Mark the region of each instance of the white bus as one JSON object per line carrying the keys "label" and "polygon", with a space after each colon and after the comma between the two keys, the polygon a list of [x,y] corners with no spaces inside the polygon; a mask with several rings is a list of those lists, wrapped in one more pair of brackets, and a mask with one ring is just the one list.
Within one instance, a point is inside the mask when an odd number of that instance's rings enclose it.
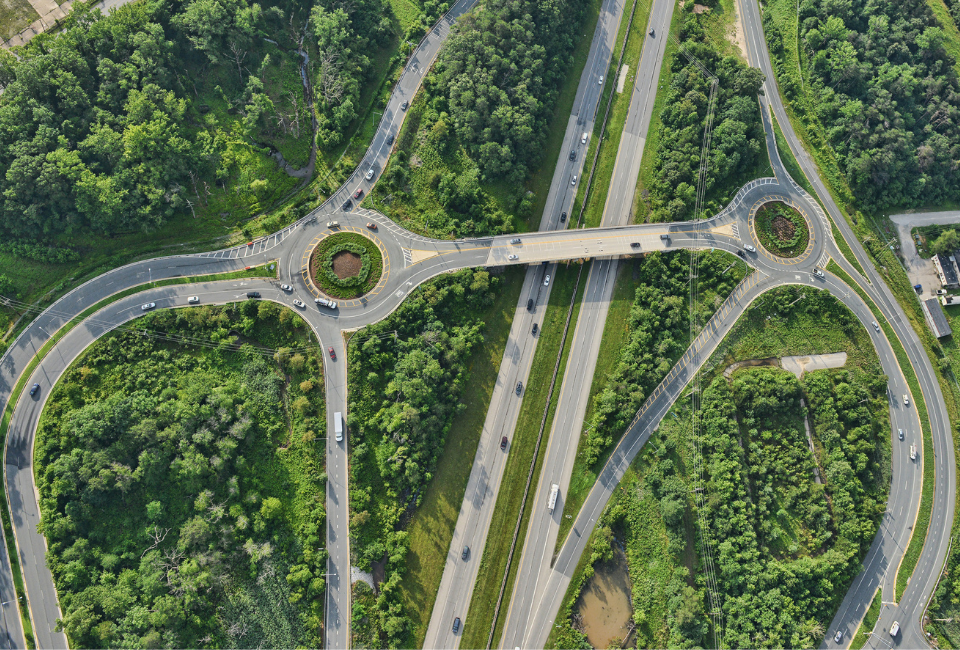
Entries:
{"label": "white bus", "polygon": [[337,442],[341,442],[343,439],[343,423],[342,416],[341,412],[335,412],[334,417],[335,438]]}
{"label": "white bus", "polygon": [[559,487],[558,484],[552,484],[551,492],[549,497],[548,504],[548,510],[552,513],[555,507],[559,491]]}

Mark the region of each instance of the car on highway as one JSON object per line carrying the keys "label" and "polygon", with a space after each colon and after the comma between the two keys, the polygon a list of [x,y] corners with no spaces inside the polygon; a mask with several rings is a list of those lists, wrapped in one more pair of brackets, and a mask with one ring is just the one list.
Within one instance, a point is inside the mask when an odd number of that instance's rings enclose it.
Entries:
{"label": "car on highway", "polygon": [[339,228],[340,225],[338,221],[331,221],[327,222],[327,228]]}
{"label": "car on highway", "polygon": [[736,253],[737,253],[738,256],[745,259],[745,254],[743,250],[742,249],[738,249]]}
{"label": "car on highway", "polygon": [[660,237],[660,239],[666,241],[670,241],[670,235],[668,234],[661,234]]}
{"label": "car on highway", "polygon": [[539,326],[538,323],[534,323],[532,327],[532,336],[536,336],[539,330]]}
{"label": "car on highway", "polygon": [[756,249],[757,250],[754,246],[747,244],[748,245],[744,245],[744,249],[752,253],[756,253]]}
{"label": "car on highway", "polygon": [[630,248],[640,248],[641,244],[638,242],[631,242],[630,246],[632,247]]}
{"label": "car on highway", "polygon": [[529,311],[533,311],[534,304],[534,300],[532,298],[527,300],[527,310]]}
{"label": "car on highway", "polygon": [[518,396],[522,394],[523,386],[522,382],[518,382],[515,391]]}
{"label": "car on highway", "polygon": [[501,451],[505,450],[508,444],[508,440],[507,436],[503,436],[500,443],[500,447]]}
{"label": "car on highway", "polygon": [[39,383],[34,383],[31,387],[29,392],[30,396],[34,396],[38,391],[40,387]]}
{"label": "car on highway", "polygon": [[370,180],[374,178],[375,172],[373,168],[370,168],[366,174],[365,176],[366,180]]}
{"label": "car on highway", "polygon": [[409,102],[405,100],[405,101],[402,102],[400,106],[401,110],[406,111],[409,106]]}
{"label": "car on highway", "polygon": [[368,222],[366,225],[367,228],[374,231],[378,229],[378,225],[372,222]]}
{"label": "car on highway", "polygon": [[900,441],[904,440],[904,434],[902,428],[901,428],[899,429],[898,430],[898,437]]}
{"label": "car on highway", "polygon": [[599,78],[599,85],[602,85],[604,81],[604,77],[602,74]]}
{"label": "car on highway", "polygon": [[359,199],[361,198],[363,194],[363,190],[362,188],[358,188],[353,194],[353,199]]}
{"label": "car on highway", "polygon": [[879,333],[880,332],[880,328],[879,324],[875,321],[874,322],[873,320],[872,325],[876,331],[877,332]]}
{"label": "car on highway", "polygon": [[547,286],[549,286],[550,280],[550,276],[551,275],[547,274],[544,279],[543,285],[546,287]]}
{"label": "car on highway", "polygon": [[567,217],[567,213],[566,212],[562,212],[560,218],[560,222],[563,223],[565,222]]}
{"label": "car on highway", "polygon": [[246,293],[246,297],[249,299],[259,299],[260,297],[260,293],[255,291],[251,291]]}
{"label": "car on highway", "polygon": [[453,634],[457,634],[460,628],[461,624],[461,619],[458,617],[456,617],[453,624]]}
{"label": "car on highway", "polygon": [[815,267],[813,272],[816,277],[820,278],[824,278],[825,276],[822,270],[816,267]]}
{"label": "car on highway", "polygon": [[332,360],[336,360],[336,354],[333,348],[332,347],[328,347],[328,352]]}
{"label": "car on highway", "polygon": [[508,255],[508,260],[513,261],[518,260],[518,255],[514,254],[510,254],[512,255]]}
{"label": "car on highway", "polygon": [[157,306],[155,302],[149,302],[151,303],[146,303],[142,305],[141,306],[141,311],[148,311],[153,309]]}
{"label": "car on highway", "polygon": [[348,211],[352,209],[353,206],[352,199],[347,199],[342,206],[342,210],[344,211]]}
{"label": "car on highway", "polygon": [[586,144],[588,137],[588,133],[586,132],[585,131],[582,135],[581,140],[581,144]]}
{"label": "car on highway", "polygon": [[904,406],[909,406],[909,398],[907,394],[904,394],[903,396],[903,400]]}
{"label": "car on highway", "polygon": [[284,292],[289,292],[293,290],[292,286],[285,284],[281,284],[280,286],[281,290],[286,291]]}
{"label": "car on highway", "polygon": [[571,150],[569,155],[569,159],[570,161],[574,161],[576,158],[576,152],[575,150]]}
{"label": "car on highway", "polygon": [[199,303],[199,296],[191,296],[187,299],[188,304],[194,304]]}
{"label": "car on highway", "polygon": [[900,630],[900,625],[898,621],[894,621],[890,629],[890,636],[895,637],[899,634]]}
{"label": "car on highway", "polygon": [[842,641],[843,634],[842,630],[838,630],[834,637],[834,642],[838,644]]}
{"label": "car on highway", "polygon": [[469,546],[464,546],[461,555],[461,559],[465,561],[468,557],[470,551]]}
{"label": "car on highway", "polygon": [[296,307],[301,309],[305,308],[305,303],[298,299],[294,299],[292,304]]}
{"label": "car on highway", "polygon": [[571,179],[571,186],[575,186],[577,181],[577,176],[578,175],[574,174]]}
{"label": "car on highway", "polygon": [[386,143],[391,146],[394,142],[395,138],[394,134],[389,134],[386,139]]}
{"label": "car on highway", "polygon": [[655,30],[653,29],[651,29],[649,33],[650,36],[653,37],[655,36]]}
{"label": "car on highway", "polygon": [[512,238],[510,242],[512,244],[519,244],[521,243],[521,239],[519,238]]}

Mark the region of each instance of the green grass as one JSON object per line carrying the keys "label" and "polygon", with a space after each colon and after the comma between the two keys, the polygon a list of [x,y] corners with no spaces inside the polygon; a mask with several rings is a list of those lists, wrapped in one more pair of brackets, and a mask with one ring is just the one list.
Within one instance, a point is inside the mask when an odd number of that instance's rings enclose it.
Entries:
{"label": "green grass", "polygon": [[[346,299],[356,298],[372,290],[380,280],[383,268],[383,257],[377,244],[364,235],[353,232],[336,232],[321,240],[311,257],[311,271],[314,280],[322,291],[329,296]],[[327,260],[343,250],[349,250],[343,247],[349,247],[350,252],[360,253],[365,259],[357,275],[340,280],[333,273],[332,269],[328,272],[325,267]],[[359,284],[353,284],[350,280],[354,280]]]}
{"label": "green grass", "polygon": [[960,31],[957,26],[943,0],[927,0],[927,4],[931,9],[942,27],[946,36],[943,46],[949,55],[953,57],[954,61],[954,68],[960,75]]}
{"label": "green grass", "polygon": [[943,232],[947,230],[958,230],[957,224],[947,224],[945,225],[930,225],[911,228],[911,237],[915,238],[918,233],[921,237],[924,245],[922,247],[918,245],[918,255],[924,259],[930,259],[934,256],[930,246],[939,236]]}
{"label": "green grass", "polygon": [[[586,154],[587,160],[592,161],[595,149],[599,145],[600,151],[594,171],[594,177],[584,216],[584,226],[592,228],[600,226],[631,100],[639,62],[647,31],[651,3],[638,1],[629,34],[621,50],[623,54],[623,65],[628,68],[622,92],[616,92],[618,55],[613,57],[607,73],[602,105],[598,107],[598,118],[603,117],[612,92],[612,104],[605,132],[601,133],[602,119],[596,125]],[[627,24],[626,15],[621,22],[617,42],[622,43]],[[582,203],[587,184],[581,183],[578,189],[578,197]],[[575,206],[574,215],[580,214]]]}
{"label": "green grass", "polygon": [[899,600],[918,561],[924,544],[931,514],[935,476],[935,459],[932,441],[932,433],[927,410],[916,374],[899,339],[878,308],[869,297],[835,262],[831,261],[827,269],[839,277],[858,293],[874,314],[876,321],[880,324],[896,355],[898,364],[905,377],[918,413],[923,436],[923,485],[919,510],[916,521],[911,531],[911,539],[903,557],[897,573],[895,600]]}
{"label": "green grass", "polygon": [[[580,270],[578,264],[558,265],[550,298],[544,317],[540,337],[527,381],[519,416],[509,449],[509,455],[492,517],[488,536],[464,629],[461,644],[464,648],[482,648],[486,646],[499,593],[528,475],[554,369],[577,275]],[[532,508],[525,508],[494,638],[494,645],[502,632]],[[561,360],[555,388],[544,430],[544,435],[531,484],[531,499],[538,483],[539,470],[548,446],[547,442],[559,396],[566,360],[573,337],[568,336]],[[580,306],[578,298],[570,324],[570,332],[574,331]],[[586,284],[584,275],[577,295],[581,297]]]}
{"label": "green grass", "polygon": [[502,278],[505,283],[486,317],[483,346],[479,348],[468,365],[471,389],[463,397],[464,410],[453,419],[444,450],[422,502],[412,518],[408,528],[409,550],[407,556],[407,569],[400,586],[403,595],[404,609],[411,618],[416,648],[422,647],[444,568],[446,558],[494,387],[496,382],[526,271],[520,267],[509,267]]}
{"label": "green grass", "polygon": [[0,36],[3,40],[7,40],[27,27],[34,21],[40,17],[27,0],[0,0]]}
{"label": "green grass", "polygon": [[855,634],[850,646],[851,650],[860,650],[866,643],[868,639],[867,634],[872,631],[876,624],[881,608],[881,593],[879,588],[874,598]]}
{"label": "green grass", "polygon": [[418,22],[419,17],[423,12],[423,8],[419,0],[389,0],[389,4],[399,23],[401,29],[404,33],[414,24]]}
{"label": "green grass", "polygon": [[[803,218],[796,209],[781,202],[772,202],[763,205],[757,211],[755,217],[755,223],[757,235],[762,246],[776,255],[786,258],[796,257],[806,250],[809,240],[810,233]],[[789,240],[780,240],[773,231],[773,224],[778,216],[790,221],[794,225],[795,233]]]}

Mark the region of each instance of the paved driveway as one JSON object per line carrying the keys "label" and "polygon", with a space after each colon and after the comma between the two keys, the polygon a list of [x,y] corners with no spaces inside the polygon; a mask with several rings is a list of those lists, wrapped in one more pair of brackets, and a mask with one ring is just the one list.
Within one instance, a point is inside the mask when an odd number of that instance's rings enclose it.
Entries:
{"label": "paved driveway", "polygon": [[896,226],[901,245],[905,266],[912,285],[921,284],[927,293],[934,294],[941,287],[935,266],[931,260],[921,258],[918,253],[915,241],[911,235],[912,228],[920,226],[955,224],[960,224],[960,211],[945,211],[941,212],[918,213],[894,215],[890,217]]}

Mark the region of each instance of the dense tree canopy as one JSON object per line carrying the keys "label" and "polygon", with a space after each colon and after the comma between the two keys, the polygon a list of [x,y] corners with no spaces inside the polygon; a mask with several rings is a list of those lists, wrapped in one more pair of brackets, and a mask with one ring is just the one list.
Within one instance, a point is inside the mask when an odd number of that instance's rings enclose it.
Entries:
{"label": "dense tree canopy", "polygon": [[[316,351],[279,352],[274,360],[246,345],[233,353],[226,348],[194,349],[128,333],[107,335],[72,365],[52,395],[42,417],[36,445],[37,477],[48,562],[57,586],[65,630],[73,647],[285,647],[320,646],[324,587],[324,488],[322,431],[325,425],[321,367]],[[273,304],[247,302],[236,308],[205,307],[154,313],[138,324],[150,330],[232,344],[235,330],[261,345],[303,346],[308,340],[302,318]]]}
{"label": "dense tree canopy", "polygon": [[[911,206],[957,200],[960,195],[960,87],[952,58],[943,47],[946,36],[927,3],[922,0],[806,0],[799,5],[800,42],[814,115],[823,125],[853,193],[868,208],[876,210],[903,205]],[[769,18],[765,22],[774,56],[783,50],[780,34]],[[798,97],[797,83],[785,76],[780,82],[787,97]]]}
{"label": "dense tree canopy", "polygon": [[[764,139],[757,98],[764,77],[758,69],[746,66],[734,56],[722,57],[705,42],[702,21],[704,16],[693,12],[694,3],[688,3],[682,19],[681,37],[683,50],[693,56],[718,78],[715,103],[712,138],[705,181],[706,196],[727,191],[727,185],[739,175],[751,170],[765,154]],[[661,119],[660,148],[656,158],[654,183],[651,189],[652,221],[678,221],[693,218],[705,122],[708,114],[711,81],[700,68],[681,53],[676,53],[671,62],[673,74]]]}

